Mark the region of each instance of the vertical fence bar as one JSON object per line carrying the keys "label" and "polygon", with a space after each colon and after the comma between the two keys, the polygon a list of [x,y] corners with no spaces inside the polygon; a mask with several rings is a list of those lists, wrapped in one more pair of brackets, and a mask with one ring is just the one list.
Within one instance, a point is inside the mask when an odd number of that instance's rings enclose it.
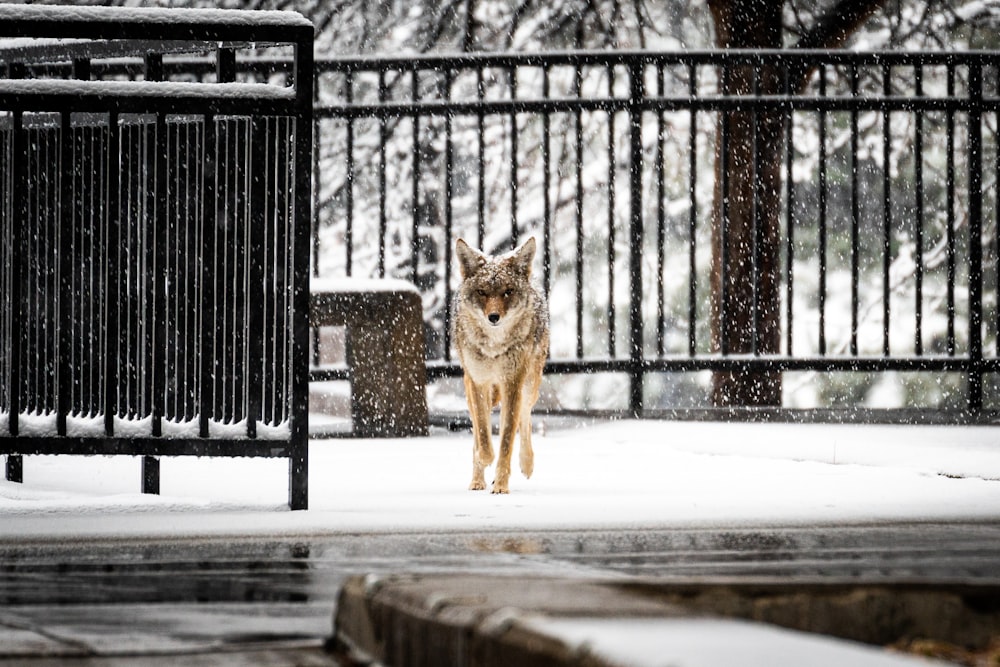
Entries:
{"label": "vertical fence bar", "polygon": [[[322,120],[318,117],[313,119],[312,130],[313,139],[312,144],[313,149],[311,170],[312,188],[311,208],[312,212],[311,222],[312,248],[311,246],[312,276],[319,277],[319,263],[321,246],[320,237],[320,220],[319,216],[320,204],[321,170],[321,152]],[[312,82],[312,102],[314,106],[321,104],[320,93],[320,77],[317,73]],[[316,328],[311,331],[314,356],[313,364],[318,365],[319,330]]]}
{"label": "vertical fence bar", "polygon": [[[656,270],[656,293],[657,297],[656,318],[656,355],[661,358],[664,353],[665,319],[665,293],[664,278],[665,248],[666,242],[665,215],[664,160],[663,151],[665,138],[664,125],[664,111],[658,111],[656,117],[656,144],[654,148],[654,166],[656,201],[656,232],[657,246],[655,266]],[[654,70],[656,77],[656,96],[662,99],[664,92],[663,79],[664,75],[662,65],[658,65]],[[694,279],[692,274],[689,278],[689,284]]]}
{"label": "vertical fence bar", "polygon": [[55,245],[58,255],[55,259],[57,274],[55,295],[57,312],[56,325],[57,331],[55,360],[56,426],[58,435],[65,436],[67,432],[67,417],[72,408],[72,347],[73,339],[72,322],[73,318],[72,305],[77,299],[73,295],[74,287],[72,277],[73,253],[73,175],[74,171],[71,114],[64,110],[60,115],[58,165],[59,191]]}
{"label": "vertical fence bar", "polygon": [[[720,258],[719,269],[718,320],[719,352],[724,356],[729,354],[728,328],[729,284],[729,263],[730,259],[729,238],[730,206],[729,197],[730,167],[729,152],[731,112],[723,109],[720,114],[721,135],[719,141],[719,152],[721,156],[721,164],[719,170],[721,181],[721,210],[719,211],[718,238]],[[723,93],[729,93],[731,85],[729,67],[724,63],[721,77]]]}
{"label": "vertical fence bar", "polygon": [[[575,150],[574,154],[575,170],[575,221],[576,225],[575,288],[576,301],[575,305],[576,327],[576,359],[582,359],[584,355],[584,333],[583,328],[584,306],[583,302],[584,280],[583,276],[584,268],[584,232],[583,211],[584,195],[583,172],[583,118],[581,109],[577,106],[574,111],[575,120],[574,129]],[[582,66],[578,61],[575,66],[573,92],[575,98],[580,99],[582,92]]]}
{"label": "vertical fence bar", "polygon": [[[688,192],[689,205],[688,228],[688,270],[689,274],[688,289],[688,356],[695,357],[697,350],[697,217],[698,213],[697,198],[697,172],[698,162],[697,149],[698,127],[698,111],[692,108],[689,113],[689,146],[688,167],[689,171]],[[697,70],[693,62],[688,65],[689,86],[688,93],[694,100],[698,93]]]}
{"label": "vertical fence bar", "polygon": [[[518,208],[519,201],[518,182],[519,175],[518,171],[519,134],[516,111],[512,111],[509,118],[511,126],[510,133],[510,144],[511,148],[509,170],[510,168],[511,187],[510,191],[511,199],[511,215],[510,246],[512,250],[517,247],[519,235]],[[508,70],[509,94],[512,102],[517,101],[518,91],[518,69],[515,65]]]}
{"label": "vertical fence bar", "polygon": [[968,411],[978,413],[982,408],[983,399],[982,310],[983,306],[982,283],[982,209],[983,205],[982,186],[982,64],[976,61],[969,66],[968,92],[970,104],[968,116],[968,186],[969,208],[968,214],[969,230],[969,352],[970,366],[967,379]]}
{"label": "vertical fence bar", "polygon": [[310,129],[313,114],[308,82],[312,81],[314,73],[312,35],[310,28],[308,38],[296,43],[295,54],[296,116],[294,120],[294,199],[289,253],[285,254],[292,264],[291,297],[292,329],[290,358],[291,392],[289,411],[291,418],[291,433],[289,457],[289,505],[292,510],[308,509],[308,315],[310,306],[308,267],[303,261],[309,244],[310,194],[309,180],[303,176],[308,174],[311,143]]}
{"label": "vertical fence bar", "polygon": [[94,172],[92,127],[82,127],[73,135],[74,151],[79,164],[78,173],[74,174],[73,197],[75,203],[74,214],[80,221],[74,233],[77,265],[73,270],[77,288],[81,292],[91,296],[87,300],[80,299],[74,305],[73,323],[74,327],[73,354],[77,377],[73,402],[79,414],[89,415],[93,414],[91,402],[92,390],[91,379],[93,340],[92,313],[93,303],[99,293],[92,283],[94,266],[92,251],[95,225],[93,212],[97,207],[94,195]]}
{"label": "vertical fence bar", "polygon": [[251,295],[257,292],[252,287],[251,278],[253,274],[252,264],[255,259],[251,245],[253,216],[252,203],[252,169],[251,156],[254,139],[252,132],[254,117],[239,119],[237,125],[239,130],[235,150],[235,171],[238,176],[234,201],[241,225],[238,229],[237,240],[235,290],[235,309],[234,326],[236,330],[236,349],[234,353],[234,406],[236,411],[233,417],[235,421],[246,420],[251,395],[250,380],[252,373],[250,366],[250,341],[256,332],[250,322]]}
{"label": "vertical fence bar", "polygon": [[184,358],[183,363],[185,380],[183,401],[185,420],[194,419],[198,413],[200,385],[198,340],[202,321],[200,301],[203,277],[201,273],[202,231],[201,218],[204,208],[199,205],[204,194],[202,190],[204,164],[201,158],[203,148],[204,125],[187,119],[183,124],[183,140],[179,137],[183,148],[185,177],[184,182],[185,203],[184,236],[181,243],[185,256],[185,288],[183,292],[184,312],[183,316]]}
{"label": "vertical fence bar", "polygon": [[[615,114],[609,108],[607,117],[608,165],[607,200],[608,232],[607,248],[608,262],[608,318],[607,322],[608,344],[608,355],[610,359],[616,357],[616,347],[615,343],[616,333],[615,283],[616,254],[615,245],[615,237],[616,173],[617,169],[615,131]],[[613,63],[608,69],[608,98],[614,98],[615,72]],[[633,246],[631,250],[631,255],[642,250]],[[636,75],[641,76],[641,72],[630,71],[630,75]]]}
{"label": "vertical fence bar", "polygon": [[[918,109],[916,116],[914,143],[914,158],[915,206],[916,210],[914,218],[914,261],[915,314],[914,353],[919,357],[923,352],[922,330],[923,310],[923,270],[924,266],[923,249],[924,245],[923,234],[924,194],[923,159],[923,134],[925,114]],[[914,74],[915,95],[919,98],[923,96],[923,69],[921,65],[917,65]]]}
{"label": "vertical fence bar", "polygon": [[[415,285],[420,285],[419,279],[420,239],[422,216],[420,204],[420,170],[421,166],[420,127],[420,117],[417,113],[411,116],[412,128],[412,143],[411,160],[412,164],[411,185],[412,218],[411,231],[411,282]],[[414,67],[411,71],[411,103],[416,104],[419,100],[419,83],[418,70]],[[479,162],[480,179],[482,176],[483,162]]]}
{"label": "vertical fence bar", "polygon": [[[818,231],[818,258],[819,266],[818,309],[819,313],[818,330],[818,354],[823,357],[826,353],[826,309],[827,287],[827,137],[827,115],[825,111],[819,110],[818,115],[818,188],[819,206],[818,216],[819,220]],[[819,98],[826,98],[826,68],[821,65],[818,72],[819,78]]]}
{"label": "vertical fence bar", "polygon": [[642,180],[643,176],[642,105],[645,97],[644,62],[640,59],[634,59],[629,67],[630,91],[629,126],[630,156],[630,198],[629,202],[630,216],[629,226],[630,260],[630,375],[629,412],[636,417],[640,416],[643,410],[644,353],[643,348],[643,314],[642,310],[643,284],[642,278],[643,214]]}
{"label": "vertical fence bar", "polygon": [[[0,218],[0,414],[6,408],[8,415],[8,424],[10,419],[10,377],[12,354],[13,333],[10,327],[12,310],[15,305],[11,302],[13,249],[13,223],[14,219],[13,201],[13,172],[15,165],[13,150],[13,128],[9,134],[0,131],[0,158],[5,162],[0,172]],[[0,116],[4,119],[11,118],[12,114],[8,113]]]}
{"label": "vertical fence bar", "polygon": [[[352,277],[353,261],[354,207],[355,158],[354,153],[354,117],[349,117],[346,122],[345,151],[346,155],[345,176],[345,241],[345,276]],[[354,96],[353,69],[348,69],[344,74],[344,97],[346,105],[352,105]]]}
{"label": "vertical fence bar", "polygon": [[[445,303],[451,303],[452,287],[453,198],[454,186],[453,167],[454,163],[453,126],[453,117],[450,112],[445,115],[445,181],[444,204],[444,271]],[[446,308],[445,313],[445,326],[443,327],[445,356],[447,362],[451,360],[451,313]],[[450,101],[451,95],[453,70],[449,69],[444,72],[444,98]]]}
{"label": "vertical fence bar", "polygon": [[[279,292],[288,285],[282,281],[279,265],[280,249],[278,227],[281,221],[275,203],[271,198],[277,186],[275,173],[277,160],[275,143],[280,130],[274,131],[274,142],[268,126],[272,123],[255,119],[251,158],[254,162],[251,201],[251,206],[258,210],[252,211],[254,217],[258,217],[261,228],[258,233],[250,232],[263,244],[259,251],[259,257],[261,277],[260,296],[262,303],[258,312],[261,327],[267,327],[267,333],[261,337],[262,348],[259,361],[261,376],[261,403],[257,408],[256,420],[279,423],[282,403],[280,393],[276,388],[279,384],[281,335]],[[318,355],[318,328],[312,328],[313,353]],[[251,436],[248,419],[248,437],[256,437],[256,425]],[[265,135],[255,134],[262,130]]]}
{"label": "vertical fence bar", "polygon": [[153,241],[152,296],[153,302],[151,328],[151,350],[152,394],[149,398],[149,408],[152,419],[152,435],[159,438],[162,434],[162,422],[164,417],[167,381],[166,374],[168,351],[166,332],[168,327],[167,300],[175,288],[175,280],[169,275],[167,260],[169,239],[167,214],[168,144],[166,113],[157,113],[155,127],[154,182],[153,186],[154,198],[152,222],[154,226],[152,237]]}
{"label": "vertical fence bar", "polygon": [[[891,181],[891,112],[887,103],[883,103],[882,120],[882,136],[883,192],[882,275],[883,356],[890,356],[890,324],[891,304],[890,300],[891,234],[892,230]],[[891,94],[891,66],[885,63],[882,68],[883,80],[883,97],[888,98]]]}
{"label": "vertical fence bar", "polygon": [[[247,438],[257,438],[257,424],[262,418],[262,405],[264,386],[264,349],[273,345],[275,325],[265,316],[265,304],[274,304],[276,297],[271,283],[265,281],[265,265],[268,261],[265,231],[268,224],[266,212],[273,196],[267,187],[268,162],[266,158],[266,147],[270,138],[267,121],[255,115],[250,124],[248,164],[250,194],[249,199],[249,241],[246,258],[249,263],[248,297],[248,381],[246,390],[247,400]],[[313,124],[298,126],[301,131]],[[276,136],[281,130],[275,126],[273,131]],[[274,317],[279,315],[275,310]]]}
{"label": "vertical fence bar", "polygon": [[[542,136],[541,143],[543,174],[543,239],[542,243],[543,263],[543,292],[547,297],[551,292],[552,256],[552,237],[551,184],[551,119],[550,114],[546,112],[542,118]],[[546,100],[550,99],[550,79],[549,68],[545,67],[542,71],[543,78],[542,89],[542,98]]]}
{"label": "vertical fence bar", "polygon": [[212,329],[219,334],[212,337],[213,379],[213,395],[212,412],[214,420],[223,424],[230,419],[230,398],[229,385],[236,380],[229,366],[231,359],[230,355],[235,345],[234,325],[230,315],[231,302],[234,296],[229,282],[236,272],[232,263],[235,252],[235,236],[238,220],[232,210],[230,198],[232,192],[231,179],[235,178],[230,149],[233,139],[233,119],[220,115],[215,117],[216,139],[214,152],[216,157],[215,167],[216,177],[215,203],[216,217],[212,230],[214,249],[210,256],[214,269],[212,278],[214,298],[212,317]]}
{"label": "vertical fence bar", "polygon": [[119,301],[120,295],[120,257],[122,218],[120,194],[120,130],[118,113],[113,111],[108,116],[107,165],[107,233],[104,251],[106,264],[104,310],[104,380],[105,384],[104,405],[104,420],[105,436],[112,437],[115,432],[115,418],[118,408],[119,375],[120,315]]}
{"label": "vertical fence bar", "polygon": [[[947,317],[946,351],[949,356],[954,356],[956,351],[955,312],[956,251],[955,242],[955,209],[956,177],[955,154],[955,113],[950,108],[946,113],[946,251],[947,273],[946,285]],[[955,63],[949,63],[947,71],[947,95],[950,100],[955,97]]]}
{"label": "vertical fence bar", "polygon": [[134,128],[130,117],[120,118],[119,135],[118,183],[122,189],[119,195],[120,207],[120,216],[118,232],[118,245],[108,251],[118,253],[118,273],[116,277],[119,282],[116,301],[110,307],[117,309],[118,328],[114,329],[112,335],[118,336],[117,351],[120,356],[116,378],[119,385],[117,410],[124,420],[131,416],[132,371],[139,366],[131,357],[133,347],[130,343],[130,337],[134,326],[132,313],[138,310],[131,301],[134,291],[131,286],[130,258],[135,256],[132,239],[133,204],[134,190],[132,183],[136,171],[133,166]]}
{"label": "vertical fence bar", "polygon": [[145,494],[158,495],[160,492],[160,462],[158,457],[152,456],[142,456],[141,475],[141,492]]}
{"label": "vertical fence bar", "polygon": [[[26,258],[25,248],[28,231],[26,224],[15,224],[15,220],[27,220],[28,167],[27,162],[27,141],[23,113],[16,109],[12,115],[12,155],[13,159],[11,219],[10,224],[11,229],[10,332],[10,363],[8,393],[9,416],[8,431],[13,438],[20,435],[21,391],[24,347],[23,342],[24,325],[23,321],[22,288],[24,271],[23,262]],[[7,459],[7,480],[20,481],[21,459],[16,455],[9,455]]]}
{"label": "vertical fence bar", "polygon": [[[859,275],[860,213],[859,190],[859,164],[858,159],[859,139],[858,112],[856,108],[852,108],[850,115],[851,179],[851,247],[850,251],[851,291],[851,316],[850,355],[858,356],[859,300],[860,279]],[[858,76],[857,67],[852,65],[850,71],[850,83],[852,100],[858,98]]]}
{"label": "vertical fence bar", "polygon": [[[386,207],[387,179],[386,144],[387,138],[385,117],[380,117],[378,121],[378,189],[379,195],[377,257],[377,274],[379,278],[384,278],[386,273],[386,250],[388,219]],[[385,103],[387,91],[384,68],[378,71],[377,98],[380,105]]]}
{"label": "vertical fence bar", "polygon": [[217,267],[213,265],[218,252],[217,221],[217,131],[215,114],[210,113],[203,116],[202,174],[201,193],[201,251],[202,255],[201,270],[201,328],[198,333],[199,341],[200,392],[199,399],[199,434],[202,439],[210,437],[209,422],[210,416],[215,414],[216,388],[215,377],[216,369],[215,348],[216,314],[215,300]]}
{"label": "vertical fence bar", "polygon": [[[168,150],[166,117],[165,113],[157,113],[152,129],[154,133],[154,147],[151,162],[153,179],[153,192],[152,215],[147,224],[154,226],[150,235],[152,245],[150,256],[153,265],[148,268],[151,303],[148,338],[150,347],[149,354],[152,391],[147,404],[152,421],[151,434],[155,437],[162,436],[162,422],[165,409],[167,350],[166,332],[167,322],[166,302],[168,287],[165,282],[172,281],[167,272],[167,180]],[[142,459],[142,493],[159,494],[160,486],[158,458],[145,455]],[[161,54],[148,54],[145,60],[147,80],[160,82],[163,78],[163,60]]]}
{"label": "vertical fence bar", "polygon": [[[70,371],[73,375],[70,384],[69,410],[81,414],[90,414],[89,370],[92,357],[89,353],[93,348],[93,341],[87,341],[88,334],[92,334],[92,318],[85,314],[86,304],[92,305],[96,292],[91,285],[87,290],[85,270],[93,271],[93,263],[87,264],[86,238],[92,238],[95,225],[93,213],[89,217],[84,214],[85,207],[93,210],[93,194],[88,208],[84,194],[94,192],[92,182],[89,189],[83,185],[88,176],[93,177],[93,165],[87,162],[88,135],[91,128],[81,127],[79,144],[72,136],[69,145],[73,145],[73,157],[74,171],[71,175],[73,187],[62,187],[62,197],[71,196],[72,212],[71,218],[64,217],[60,229],[60,234],[67,233],[67,221],[75,219],[73,229],[74,243],[73,258],[68,269],[75,274],[79,269],[79,282],[72,287],[75,293],[68,322],[62,321],[72,329],[76,326],[70,338],[69,349],[64,348],[60,355],[71,356]],[[72,78],[79,80],[89,80],[91,75],[90,58],[75,58],[72,63]],[[70,292],[64,288],[60,292],[60,298],[65,299]],[[79,358],[72,358],[72,353],[79,350]]]}
{"label": "vertical fence bar", "polygon": [[[486,223],[485,219],[486,201],[486,184],[485,173],[486,165],[485,114],[480,106],[477,112],[478,135],[477,148],[477,164],[478,168],[477,175],[477,248],[483,248]],[[483,69],[477,68],[477,100],[481,106],[485,96],[485,85]]]}
{"label": "vertical fence bar", "polygon": [[[788,108],[784,123],[785,145],[784,160],[786,207],[786,255],[785,272],[786,346],[785,352],[790,358],[794,353],[794,269],[795,247],[795,189],[793,169],[794,161],[794,109]],[[783,85],[786,96],[791,93],[791,80],[790,68],[786,66]]]}
{"label": "vertical fence bar", "polygon": [[[757,106],[753,106],[750,112],[751,139],[749,169],[752,186],[750,190],[750,204],[751,244],[750,253],[752,282],[749,288],[750,300],[751,329],[750,351],[753,356],[759,355],[760,333],[760,283],[762,267],[762,256],[763,236],[761,207],[762,167],[760,156],[760,112]],[[759,94],[759,79],[760,63],[756,63],[751,74],[751,96],[756,99]]]}

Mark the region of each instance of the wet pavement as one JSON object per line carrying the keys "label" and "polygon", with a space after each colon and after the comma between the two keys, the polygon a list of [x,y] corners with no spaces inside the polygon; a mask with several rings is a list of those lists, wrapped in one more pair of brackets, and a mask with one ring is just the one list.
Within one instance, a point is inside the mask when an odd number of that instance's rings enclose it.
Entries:
{"label": "wet pavement", "polygon": [[816,528],[572,531],[347,534],[287,539],[44,542],[0,545],[0,661],[33,664],[241,664],[337,664],[322,648],[329,636],[338,593],[345,580],[357,574],[444,573],[561,577],[584,580],[647,579],[681,581],[832,579],[863,582],[920,581],[1000,584],[1000,524],[967,522],[893,525],[829,526]]}

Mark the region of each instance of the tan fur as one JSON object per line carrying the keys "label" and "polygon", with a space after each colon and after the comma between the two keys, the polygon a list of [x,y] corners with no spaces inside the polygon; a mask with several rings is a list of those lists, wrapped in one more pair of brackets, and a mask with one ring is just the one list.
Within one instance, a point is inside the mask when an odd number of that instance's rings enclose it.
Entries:
{"label": "tan fur", "polygon": [[536,242],[531,238],[513,253],[498,257],[490,257],[470,247],[461,238],[455,243],[462,281],[455,299],[454,340],[464,372],[464,384],[474,433],[472,490],[486,489],[484,469],[493,463],[494,455],[491,441],[490,412],[499,403],[501,411],[500,447],[492,493],[508,493],[511,458],[515,433],[520,435],[519,465],[523,474],[530,479],[534,463],[531,441],[531,410],[538,398],[543,371],[549,349],[549,330],[547,305],[542,294],[531,285],[530,278]]}

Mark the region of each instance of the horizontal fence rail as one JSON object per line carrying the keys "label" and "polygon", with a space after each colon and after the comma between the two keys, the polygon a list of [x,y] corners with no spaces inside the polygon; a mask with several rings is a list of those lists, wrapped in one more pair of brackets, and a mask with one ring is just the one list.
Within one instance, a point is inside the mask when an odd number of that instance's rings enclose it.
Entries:
{"label": "horizontal fence rail", "polygon": [[[612,373],[628,379],[627,387],[590,379],[585,405],[601,405],[599,394],[628,397],[612,406],[634,413],[708,406],[706,389],[682,374],[776,372],[786,374],[784,405],[840,406],[845,395],[863,408],[879,379],[868,379],[867,395],[850,380],[823,385],[822,376],[932,373],[942,388],[924,391],[934,405],[974,414],[996,405],[991,375],[998,370],[997,133],[1000,75],[997,54],[987,53],[728,52],[582,53],[324,59],[318,60],[313,265],[319,275],[399,276],[416,282],[424,294],[430,374],[437,377],[459,374],[450,339],[450,303],[458,280],[451,245],[460,236],[490,252],[506,251],[531,234],[541,242],[540,281],[549,295],[553,326],[550,374]],[[737,228],[749,213],[752,230],[736,248]],[[905,384],[894,399],[908,405],[915,388]],[[781,333],[762,332],[768,310]],[[736,332],[739,317],[750,318],[752,326]],[[738,271],[746,286],[725,277]]]}
{"label": "horizontal fence rail", "polygon": [[[311,101],[312,26],[296,15],[269,12],[249,23],[242,13],[90,8],[79,13],[40,7],[9,15],[0,7],[0,30],[48,38],[72,35],[96,40],[69,45],[31,44],[2,52],[8,78],[0,80],[0,452],[8,454],[8,476],[24,454],[104,454],[286,457],[290,462],[290,505],[306,507],[308,250],[310,198]],[[239,49],[256,50],[258,41],[297,55],[284,81],[251,84],[237,82],[231,66]],[[165,82],[164,63],[173,43],[180,50],[212,53],[215,81]],[[143,53],[142,81],[97,81],[89,54],[104,54],[109,42],[117,55]],[[157,474],[146,470],[144,490],[155,491]],[[155,471],[155,457],[144,462]]]}

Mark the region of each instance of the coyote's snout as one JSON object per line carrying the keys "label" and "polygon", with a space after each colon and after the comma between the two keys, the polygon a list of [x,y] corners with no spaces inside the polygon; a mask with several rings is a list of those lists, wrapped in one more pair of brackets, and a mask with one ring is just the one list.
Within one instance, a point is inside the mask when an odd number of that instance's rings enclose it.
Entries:
{"label": "coyote's snout", "polygon": [[499,403],[501,411],[500,449],[492,493],[507,493],[514,436],[520,434],[519,468],[529,478],[533,470],[533,453],[531,445],[531,409],[537,400],[549,343],[548,314],[546,302],[540,292],[531,285],[530,278],[536,242],[531,238],[514,252],[496,257],[491,257],[471,248],[461,238],[456,242],[456,248],[462,280],[455,302],[454,325],[454,340],[464,372],[464,384],[474,432],[472,490],[485,489],[484,469],[493,462],[494,454],[491,442],[490,411]]}

